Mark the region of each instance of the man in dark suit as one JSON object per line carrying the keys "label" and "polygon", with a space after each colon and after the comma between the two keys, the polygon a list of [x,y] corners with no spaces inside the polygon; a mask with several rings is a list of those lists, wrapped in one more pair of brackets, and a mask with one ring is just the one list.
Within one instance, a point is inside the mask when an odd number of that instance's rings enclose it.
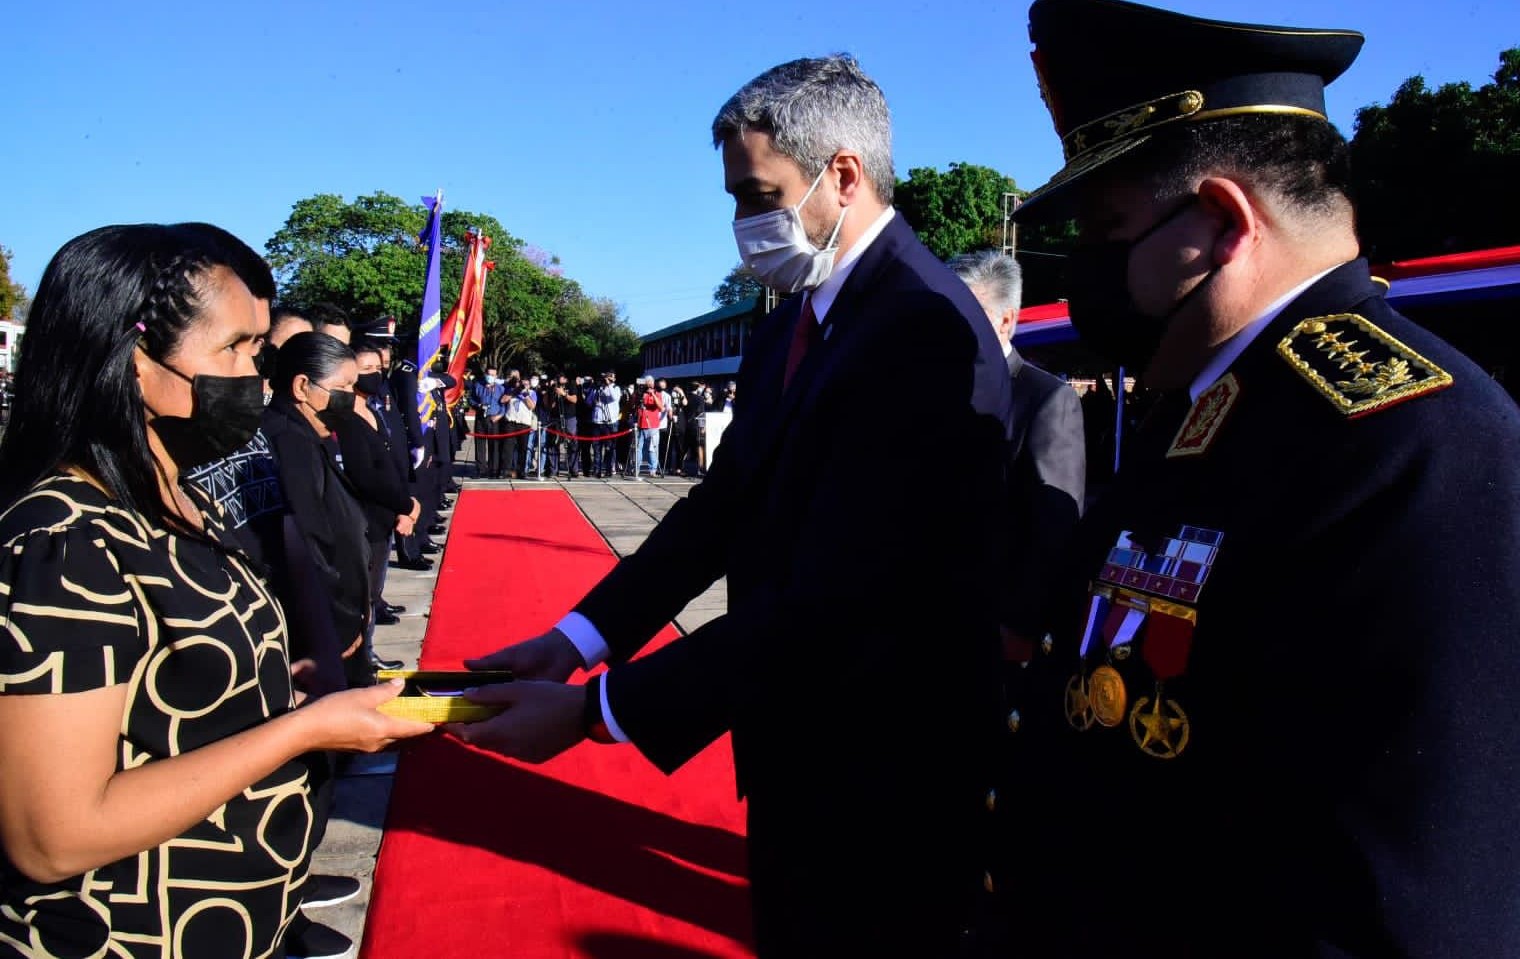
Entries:
{"label": "man in dark suit", "polygon": [[[714,121],[741,254],[763,281],[795,296],[758,326],[741,364],[738,412],[704,481],[550,633],[472,663],[557,682],[518,682],[480,690],[474,698],[508,706],[496,719],[452,730],[470,742],[530,760],[546,759],[583,739],[630,740],[656,765],[670,772],[731,729],[739,789],[748,798],[750,867],[758,946],[763,956],[950,956],[985,877],[979,841],[987,827],[992,754],[1000,726],[995,561],[999,531],[985,520],[1000,507],[1010,377],[994,337],[969,289],[923,247],[891,206],[890,124],[882,93],[849,56],[784,63],[753,80],[728,101]],[[934,403],[907,397],[891,414],[895,434],[936,435],[965,455],[953,496],[863,477],[885,437],[874,430],[839,430],[877,397],[881,378],[911,368],[937,387]],[[632,658],[685,604],[723,574],[728,576],[729,612],[654,653]],[[558,682],[605,657],[613,669],[581,687]]]}
{"label": "man in dark suit", "polygon": [[949,265],[967,284],[986,313],[1007,360],[1012,390],[1012,427],[1008,455],[1008,572],[1003,583],[1001,624],[1005,662],[1024,663],[1032,659],[1035,648],[1050,628],[1048,599],[1058,559],[1067,551],[1084,503],[1086,453],[1083,421],[1077,394],[1061,379],[1025,361],[1012,344],[1022,300],[1021,272],[1016,259],[995,249],[957,257]]}
{"label": "man in dark suit", "polygon": [[1364,40],[1357,32],[1211,22],[1114,0],[1037,0],[1029,10],[1035,60],[1068,163],[1015,214],[1021,222],[1076,218],[1081,240],[1071,254],[1070,318],[1086,343],[1160,392],[1112,486],[1082,521],[1068,617],[1075,629],[1036,662],[1039,704],[1023,711],[1024,786],[1009,802],[1031,828],[1017,837],[1017,867],[998,877],[1023,956],[1511,956],[1520,937],[1520,832],[1513,819],[1520,764],[1515,637],[1520,634],[1520,411],[1470,359],[1392,310],[1360,257],[1347,182],[1348,146],[1326,119],[1323,86],[1349,68]]}

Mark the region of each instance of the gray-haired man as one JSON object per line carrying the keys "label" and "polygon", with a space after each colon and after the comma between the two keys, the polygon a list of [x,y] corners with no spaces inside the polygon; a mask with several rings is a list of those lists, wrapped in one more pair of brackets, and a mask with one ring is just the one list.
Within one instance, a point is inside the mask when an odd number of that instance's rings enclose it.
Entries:
{"label": "gray-haired man", "polygon": [[[731,729],[738,786],[748,798],[750,874],[758,950],[766,957],[952,956],[983,875],[992,758],[1001,724],[997,680],[996,537],[987,520],[1001,500],[1010,379],[994,335],[969,291],[892,212],[891,124],[882,93],[852,59],[840,56],[783,63],[747,84],[719,112],[712,127],[735,208],[734,234],[747,266],[771,287],[796,295],[756,327],[739,372],[740,404],[704,481],[551,632],[469,664],[556,682],[520,682],[482,689],[472,698],[510,705],[495,719],[455,730],[471,743],[540,761],[583,739],[630,740],[657,766],[671,772]],[[884,436],[874,430],[838,430],[878,388],[882,373],[912,367],[934,384],[946,403],[908,403],[893,416],[903,435],[935,433],[965,454],[955,495],[912,495],[897,484],[860,481],[859,468],[879,451]],[[658,650],[633,658],[663,624],[718,577],[728,576],[729,612]],[[582,687],[558,685],[578,668],[608,659],[613,669]]]}
{"label": "gray-haired man", "polygon": [[1024,361],[1012,343],[1021,304],[1022,278],[1017,260],[994,249],[956,257],[949,265],[965,281],[985,311],[1006,356],[1012,389],[1013,426],[1009,450],[1008,495],[1009,528],[1007,538],[1009,567],[1001,590],[1001,621],[1005,661],[1027,663],[1049,626],[1046,620],[1050,581],[1070,542],[1085,499],[1085,447],[1082,415],[1076,393],[1057,377]]}

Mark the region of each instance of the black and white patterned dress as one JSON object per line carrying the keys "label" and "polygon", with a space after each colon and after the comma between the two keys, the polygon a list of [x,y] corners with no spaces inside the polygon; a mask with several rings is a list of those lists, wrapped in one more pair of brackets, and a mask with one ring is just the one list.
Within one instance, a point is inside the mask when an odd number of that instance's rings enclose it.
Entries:
{"label": "black and white patterned dress", "polygon": [[[74,693],[122,683],[127,687],[127,705],[118,739],[117,770],[173,757],[246,730],[294,708],[283,613],[258,577],[241,559],[144,521],[117,506],[97,487],[72,476],[56,476],[40,482],[0,518],[0,695]],[[312,822],[310,767],[298,758],[253,785],[181,835],[150,850],[56,884],[35,884],[0,857],[0,952],[46,957],[260,957],[276,955],[283,928],[298,906],[296,891],[307,870]],[[207,502],[206,533],[221,543],[225,530]]]}

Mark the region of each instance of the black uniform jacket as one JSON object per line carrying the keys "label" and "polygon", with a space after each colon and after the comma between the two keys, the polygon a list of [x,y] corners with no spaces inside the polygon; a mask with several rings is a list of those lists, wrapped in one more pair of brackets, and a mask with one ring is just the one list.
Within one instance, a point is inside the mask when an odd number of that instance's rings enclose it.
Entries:
{"label": "black uniform jacket", "polygon": [[1028,638],[1039,640],[1050,626],[1046,618],[1056,565],[1051,560],[1067,551],[1084,503],[1086,458],[1083,420],[1076,392],[1059,378],[1027,362],[1015,350],[1007,356],[1012,388],[1012,432],[1009,450],[1010,529],[1006,544],[1010,554],[1010,570],[1003,595],[1003,622]]}
{"label": "black uniform jacket", "polygon": [[[1044,702],[1024,711],[1025,765],[1013,869],[998,882],[1010,894],[1014,933],[1033,956],[1512,956],[1520,937],[1520,832],[1513,813],[1520,776],[1520,732],[1514,696],[1520,685],[1520,417],[1512,400],[1467,357],[1391,309],[1359,260],[1321,278],[1265,328],[1233,365],[1221,390],[1206,391],[1185,418],[1157,408],[1108,496],[1083,521],[1081,586],[1117,579],[1139,585],[1143,596],[1171,590],[1177,614],[1193,609],[1197,625],[1154,607],[1125,654],[1104,641],[1124,611],[1100,628],[1083,663],[1071,637],[1042,661]],[[1092,678],[1104,665],[1118,672],[1128,696],[1120,711],[1113,683]],[[1081,697],[1081,676],[1108,699],[1103,711]],[[1082,627],[1088,606],[1074,603],[1067,621]]]}
{"label": "black uniform jacket", "polygon": [[330,592],[333,620],[339,641],[346,645],[363,629],[370,614],[367,521],[358,499],[342,471],[336,440],[317,434],[290,401],[276,395],[265,410],[261,427],[279,464],[280,476],[293,521],[308,546],[313,564]]}
{"label": "black uniform jacket", "polygon": [[[756,326],[738,374],[738,407],[704,482],[673,508],[636,553],[622,561],[576,608],[601,629],[614,654],[607,690],[614,717],[639,748],[662,769],[673,770],[731,728],[739,786],[750,798],[752,869],[761,945],[814,940],[813,952],[833,940],[812,922],[850,925],[858,945],[864,921],[841,897],[917,890],[928,880],[942,895],[949,878],[920,866],[924,855],[953,856],[983,808],[990,740],[998,727],[995,551],[1000,532],[1010,376],[997,342],[968,288],[923,247],[898,215],[862,254],[825,318],[822,342],[812,348],[783,394],[783,370],[803,297],[788,302]],[[907,450],[930,441],[964,452],[965,470],[954,491],[921,489],[881,470],[883,449]],[[628,662],[686,603],[722,575],[728,576],[729,612],[658,651]],[[849,890],[809,899],[809,887],[836,868],[851,870]],[[883,410],[881,384],[889,380],[932,385],[905,389]],[[784,859],[795,873],[777,880],[765,871]],[[882,820],[895,824],[890,842],[876,831]],[[781,918],[797,938],[773,935]],[[760,902],[792,897],[771,913]]]}

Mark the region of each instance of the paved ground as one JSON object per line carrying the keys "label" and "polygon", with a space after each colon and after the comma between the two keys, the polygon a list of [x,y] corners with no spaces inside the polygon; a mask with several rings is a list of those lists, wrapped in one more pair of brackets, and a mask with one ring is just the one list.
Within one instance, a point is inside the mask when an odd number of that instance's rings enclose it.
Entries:
{"label": "paved ground", "polygon": [[[347,903],[309,912],[312,919],[328,924],[360,942],[369,901],[370,883],[382,834],[392,779],[389,756],[358,757],[340,776],[334,813],[314,858],[313,871],[358,877],[364,883],[359,897]],[[567,490],[620,557],[635,550],[666,511],[695,485],[693,480],[675,479],[542,481],[463,481],[467,489]],[[377,629],[375,645],[380,656],[417,664],[437,574],[390,569],[385,595],[389,602],[408,607],[399,624]],[[726,584],[721,581],[687,607],[676,623],[687,632],[721,613],[726,606]]]}

